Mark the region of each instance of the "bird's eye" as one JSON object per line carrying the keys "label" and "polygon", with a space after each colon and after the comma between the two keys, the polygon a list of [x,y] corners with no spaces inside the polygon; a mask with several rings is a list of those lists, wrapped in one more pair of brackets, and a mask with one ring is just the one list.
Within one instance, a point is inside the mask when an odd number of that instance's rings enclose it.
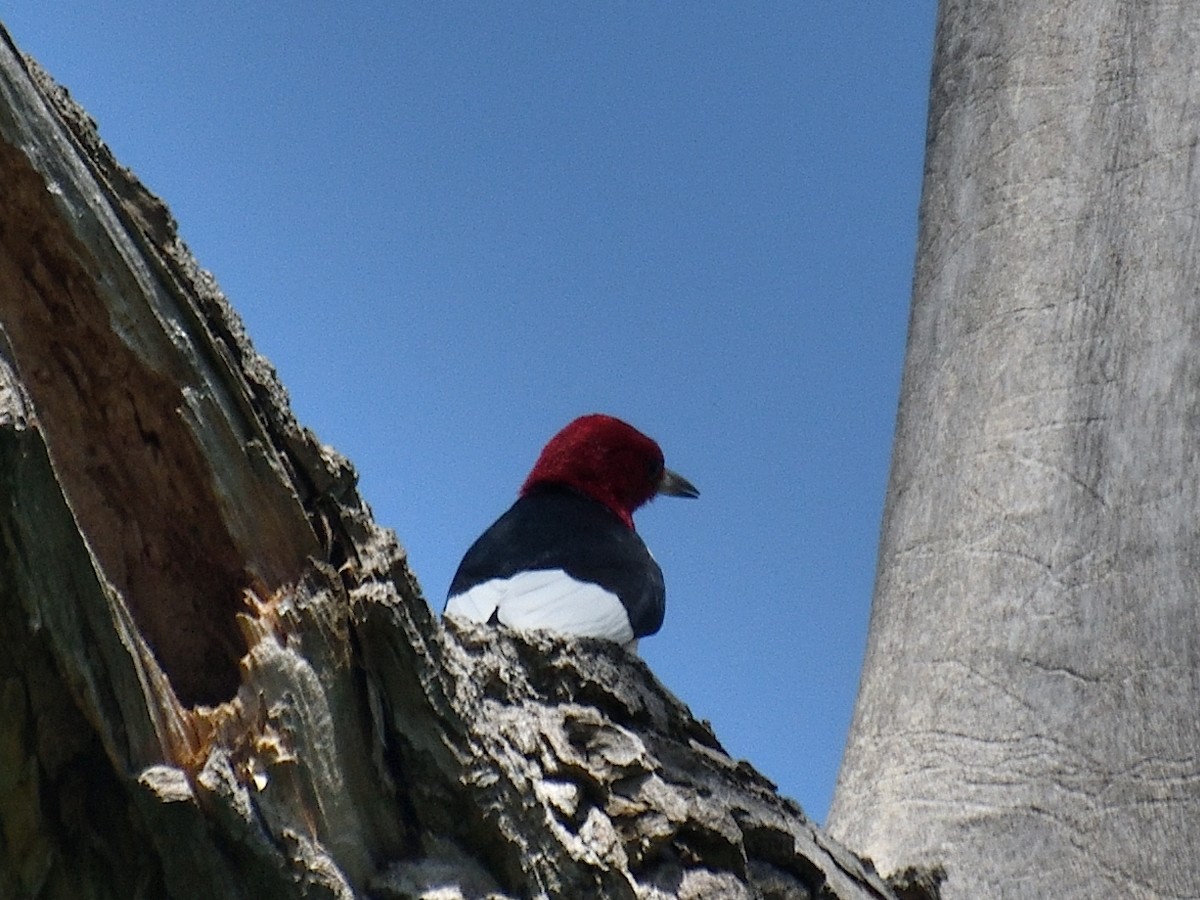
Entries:
{"label": "bird's eye", "polygon": [[662,460],[652,459],[647,463],[647,473],[649,480],[653,483],[657,482],[661,477],[664,469],[664,463]]}

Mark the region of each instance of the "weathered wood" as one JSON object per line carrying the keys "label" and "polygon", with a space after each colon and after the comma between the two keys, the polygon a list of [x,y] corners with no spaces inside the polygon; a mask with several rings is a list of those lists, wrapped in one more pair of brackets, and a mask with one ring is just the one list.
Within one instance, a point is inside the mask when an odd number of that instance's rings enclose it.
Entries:
{"label": "weathered wood", "polygon": [[1200,482],[1200,166],[1200,5],[1166,0],[972,3],[942,0],[939,16],[913,309],[865,672],[830,819],[830,830],[888,870],[912,864],[945,865],[948,898],[1144,898],[1200,896]]}
{"label": "weathered wood", "polygon": [[417,897],[672,897],[883,898],[895,896],[868,867],[823,834],[746,763],[733,760],[636,657],[606,643],[443,627],[425,603],[393,533],[377,526],[356,490],[352,467],[296,423],[270,366],[252,349],[235,314],[177,237],[167,209],[113,160],[84,113],[4,37],[0,42],[0,550],[0,664],[0,896],[7,898],[170,898]]}

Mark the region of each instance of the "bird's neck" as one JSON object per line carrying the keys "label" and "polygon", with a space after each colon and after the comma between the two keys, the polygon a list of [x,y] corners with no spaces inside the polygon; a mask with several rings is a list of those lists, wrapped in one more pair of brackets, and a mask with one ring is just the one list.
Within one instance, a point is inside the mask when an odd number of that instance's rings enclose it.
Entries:
{"label": "bird's neck", "polygon": [[584,497],[601,505],[632,531],[636,531],[631,510],[627,510],[616,498],[595,485],[558,481],[532,481],[523,487],[520,495],[525,496],[533,492],[552,491],[567,492]]}

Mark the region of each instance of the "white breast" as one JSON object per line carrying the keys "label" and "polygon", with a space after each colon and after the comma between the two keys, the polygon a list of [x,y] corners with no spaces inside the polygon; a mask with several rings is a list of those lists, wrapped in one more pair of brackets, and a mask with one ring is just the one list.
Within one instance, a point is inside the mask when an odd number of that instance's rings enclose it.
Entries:
{"label": "white breast", "polygon": [[516,629],[542,629],[567,634],[602,638],[629,645],[634,637],[627,613],[616,595],[594,584],[576,580],[560,569],[521,572],[509,578],[489,580],[449,599],[444,615],[487,623],[495,612],[500,623]]}

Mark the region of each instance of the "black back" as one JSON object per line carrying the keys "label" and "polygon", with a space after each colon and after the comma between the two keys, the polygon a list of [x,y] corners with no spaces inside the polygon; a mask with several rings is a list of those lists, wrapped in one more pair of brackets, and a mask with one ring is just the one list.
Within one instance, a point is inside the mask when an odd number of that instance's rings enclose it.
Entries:
{"label": "black back", "polygon": [[573,578],[598,585],[616,595],[625,607],[636,638],[655,634],[662,625],[665,609],[665,590],[662,572],[639,536],[601,503],[567,488],[544,485],[523,496],[470,547],[459,566],[449,589],[450,598],[484,582],[530,570],[563,569]]}

